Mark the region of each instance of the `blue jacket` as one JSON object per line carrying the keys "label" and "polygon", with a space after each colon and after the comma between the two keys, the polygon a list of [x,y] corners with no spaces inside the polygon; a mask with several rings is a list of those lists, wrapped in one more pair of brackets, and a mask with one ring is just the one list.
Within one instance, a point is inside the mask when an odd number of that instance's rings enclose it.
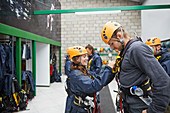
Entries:
{"label": "blue jacket", "polygon": [[70,78],[69,80],[70,74],[70,68],[71,62],[68,57],[67,55],[66,59],[65,68],[65,73],[68,77],[66,81],[67,87],[66,91],[68,95],[67,98],[66,102],[65,113],[70,113],[72,103],[73,103],[74,96],[71,91],[70,88]]}
{"label": "blue jacket", "polygon": [[65,69],[65,73],[69,78],[70,76],[70,68],[71,62],[69,58],[68,59],[68,55],[66,58]]}
{"label": "blue jacket", "polygon": [[[100,74],[92,75],[96,77],[93,79],[91,79],[88,75],[84,75],[83,73],[78,70],[72,70],[70,74],[70,83],[72,92],[74,92],[74,94],[79,96],[83,98],[83,99],[87,96],[93,96],[95,92],[100,91],[103,87],[104,86],[105,86],[113,80],[114,76],[113,72],[112,74],[112,69],[110,67],[106,66],[104,67],[106,68],[99,73]],[[86,111],[82,108],[74,104],[72,105],[72,109],[71,113],[79,113],[81,112],[86,113]]]}
{"label": "blue jacket", "polygon": [[157,61],[159,61],[161,65],[168,74],[169,76],[170,74],[170,53],[169,53],[167,48],[163,48],[162,51],[156,56],[161,56],[161,58]]}
{"label": "blue jacket", "polygon": [[[10,73],[13,71],[15,74],[15,69],[14,56],[12,54],[12,49],[14,49],[10,46],[8,45],[4,45],[3,44],[6,55],[5,62],[5,72]],[[13,68],[13,69],[12,70],[12,68]]]}
{"label": "blue jacket", "polygon": [[31,87],[30,91],[34,91],[35,83],[33,77],[32,72],[27,70],[28,71],[22,71],[21,77],[22,75],[22,80],[24,80],[25,82],[26,78],[26,74],[27,74]]}
{"label": "blue jacket", "polygon": [[0,79],[1,79],[5,78],[3,76],[5,72],[6,68],[5,67],[5,60],[7,56],[3,45],[0,44]]}
{"label": "blue jacket", "polygon": [[4,78],[5,66],[5,61],[6,55],[3,45],[0,44],[0,92],[2,90],[4,82]]}
{"label": "blue jacket", "polygon": [[[93,53],[95,54],[90,55],[88,61],[88,70],[89,68],[91,72],[92,71],[98,74],[101,70],[102,66],[102,60],[99,54],[95,52]],[[90,65],[90,69],[89,67]]]}
{"label": "blue jacket", "polygon": [[12,93],[12,81],[13,77],[16,77],[16,75],[10,74],[4,74],[4,86],[3,91],[6,96],[10,96]]}

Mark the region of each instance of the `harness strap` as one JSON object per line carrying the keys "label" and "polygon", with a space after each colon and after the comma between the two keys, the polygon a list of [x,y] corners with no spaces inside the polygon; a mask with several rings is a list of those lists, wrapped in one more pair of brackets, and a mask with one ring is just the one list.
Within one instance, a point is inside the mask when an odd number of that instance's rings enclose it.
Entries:
{"label": "harness strap", "polygon": [[121,113],[123,113],[122,98],[122,95],[120,90],[120,86],[118,81],[118,77],[117,75],[115,79],[116,81],[119,89],[118,93],[120,97],[120,107]]}
{"label": "harness strap", "polygon": [[96,113],[96,93],[94,93],[94,106],[93,113]]}
{"label": "harness strap", "polygon": [[93,59],[92,57],[88,63],[88,69],[90,69],[92,61],[93,61]]}
{"label": "harness strap", "polygon": [[95,55],[93,55],[93,56],[88,63],[88,69],[90,69],[91,65],[92,62]]}
{"label": "harness strap", "polygon": [[155,58],[159,61],[161,59],[161,55],[159,56],[158,56]]}
{"label": "harness strap", "polygon": [[75,95],[74,104],[80,107],[89,109],[90,107],[91,106],[86,103],[85,105],[85,101],[79,96],[79,97]]}

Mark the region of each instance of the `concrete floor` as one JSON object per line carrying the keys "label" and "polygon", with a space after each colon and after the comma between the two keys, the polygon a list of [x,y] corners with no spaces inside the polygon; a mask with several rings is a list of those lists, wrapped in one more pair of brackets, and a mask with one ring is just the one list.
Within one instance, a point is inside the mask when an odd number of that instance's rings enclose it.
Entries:
{"label": "concrete floor", "polygon": [[[61,79],[62,79],[62,82],[58,83],[57,82],[53,83],[52,83],[50,87],[37,87],[37,95],[30,101],[28,103],[27,109],[23,111],[20,111],[20,113],[64,113],[65,109],[65,103],[67,95],[64,88],[64,84],[66,77],[64,74]],[[112,100],[114,106],[115,108],[115,101],[116,93],[113,92],[113,89],[116,89],[117,86],[115,81],[113,81],[108,85],[109,87],[109,88]],[[114,113],[114,111],[112,112]]]}

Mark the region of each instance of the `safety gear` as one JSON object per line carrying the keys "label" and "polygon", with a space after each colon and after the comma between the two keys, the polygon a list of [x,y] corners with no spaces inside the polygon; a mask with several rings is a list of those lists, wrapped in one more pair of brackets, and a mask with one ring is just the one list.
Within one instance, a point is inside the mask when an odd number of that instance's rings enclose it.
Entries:
{"label": "safety gear", "polygon": [[89,57],[87,66],[89,70],[90,68],[90,71],[94,72],[98,74],[100,72],[102,68],[102,60],[99,54],[100,53],[94,52],[94,54],[91,54]]}
{"label": "safety gear", "polygon": [[90,69],[91,64],[93,60],[93,56],[89,61],[88,64],[88,69]]}
{"label": "safety gear", "polygon": [[162,48],[161,52],[154,56],[156,57],[156,58],[164,69],[168,74],[170,77],[170,53],[169,53],[167,48]]}
{"label": "safety gear", "polygon": [[117,29],[121,27],[121,25],[119,23],[110,21],[108,22],[104,25],[102,30],[101,33],[102,40],[103,40],[107,45],[109,41],[112,37],[112,36]]}
{"label": "safety gear", "polygon": [[143,102],[149,106],[152,101],[152,98],[150,96],[146,97],[142,96],[144,95],[143,91],[140,87],[134,86],[130,88],[130,93],[133,95],[135,95],[139,97]]}
{"label": "safety gear", "polygon": [[152,45],[156,46],[154,45],[159,45],[160,44],[161,46],[161,42],[159,38],[157,37],[153,37],[149,39],[144,43],[150,46]]}
{"label": "safety gear", "polygon": [[155,58],[159,61],[161,59],[161,55],[160,55]]}
{"label": "safety gear", "polygon": [[[99,76],[94,79],[90,77],[88,76],[90,75],[85,74],[78,70],[79,68],[76,69],[71,71],[70,81],[71,85],[71,90],[74,94],[74,95],[78,97],[78,99],[79,99],[80,96],[84,102],[86,98],[86,96],[88,96],[93,97],[94,94],[94,102],[95,102],[95,97],[94,93],[98,92],[100,90],[105,86],[112,80],[113,80],[114,76],[112,72],[111,73],[111,68],[109,66],[105,66],[105,69],[104,67],[103,72],[98,74]],[[79,111],[83,112],[84,113],[89,113],[86,108],[82,107],[81,101],[82,102],[80,98],[80,104],[79,105],[79,100],[77,100],[76,98],[76,102],[75,104],[73,100],[72,109],[70,112],[71,113],[80,113]],[[95,108],[95,110],[97,109],[101,109],[98,107],[97,108],[98,104]],[[82,87],[77,87],[77,86],[81,86]],[[97,112],[96,112],[94,113],[99,113]],[[95,103],[93,104],[96,105]],[[93,76],[92,74],[91,76]],[[75,76],[72,76],[73,75]],[[101,80],[103,81],[100,81]],[[97,98],[97,95],[96,96]],[[96,100],[97,102],[97,99]]]}
{"label": "safety gear", "polygon": [[67,50],[68,55],[69,59],[72,59],[73,57],[82,55],[87,53],[87,51],[84,47],[80,46],[76,46],[72,47],[69,47]]}
{"label": "safety gear", "polygon": [[151,44],[151,40],[149,39],[144,43],[150,46]]}
{"label": "safety gear", "polygon": [[120,53],[118,53],[118,55],[116,57],[116,61],[113,69],[112,70],[113,73],[116,73],[120,71],[120,64],[123,58],[123,57],[120,56]]}
{"label": "safety gear", "polygon": [[84,100],[82,97],[78,96],[75,95],[74,104],[75,104],[84,108],[85,108],[89,109],[90,107],[94,108],[94,101],[93,103],[94,97],[92,97],[86,96]]}

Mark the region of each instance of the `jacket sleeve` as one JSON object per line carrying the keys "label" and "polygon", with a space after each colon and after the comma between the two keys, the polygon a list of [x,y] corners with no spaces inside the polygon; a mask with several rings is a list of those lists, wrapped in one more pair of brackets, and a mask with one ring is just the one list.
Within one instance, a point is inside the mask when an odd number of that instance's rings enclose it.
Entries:
{"label": "jacket sleeve", "polygon": [[85,75],[79,71],[77,70],[74,71],[74,73],[70,74],[74,76],[71,76],[70,80],[74,86],[74,88],[73,89],[79,92],[85,93],[88,94],[94,93],[101,90],[103,86],[108,84],[112,79],[113,81],[114,75],[112,72],[112,69],[110,67],[106,66],[104,70],[100,73],[97,75],[96,76],[94,79],[91,79],[89,76]]}
{"label": "jacket sleeve", "polygon": [[66,61],[65,66],[65,73],[69,78],[70,76],[70,71],[71,61]]}
{"label": "jacket sleeve", "polygon": [[170,60],[168,60],[166,61],[161,64],[164,69],[168,74],[170,77]]}
{"label": "jacket sleeve", "polygon": [[170,96],[170,79],[166,72],[165,71],[160,64],[153,55],[152,51],[151,50],[147,45],[141,44],[142,45],[138,45],[138,47],[133,48],[133,49],[129,57],[130,59],[130,63],[132,63],[136,66],[144,73],[150,78],[153,84],[153,93],[152,102],[148,108],[148,113],[163,113],[168,105],[169,104]]}
{"label": "jacket sleeve", "polygon": [[95,60],[95,71],[97,74],[101,71],[102,65],[102,61],[101,57],[97,57]]}

